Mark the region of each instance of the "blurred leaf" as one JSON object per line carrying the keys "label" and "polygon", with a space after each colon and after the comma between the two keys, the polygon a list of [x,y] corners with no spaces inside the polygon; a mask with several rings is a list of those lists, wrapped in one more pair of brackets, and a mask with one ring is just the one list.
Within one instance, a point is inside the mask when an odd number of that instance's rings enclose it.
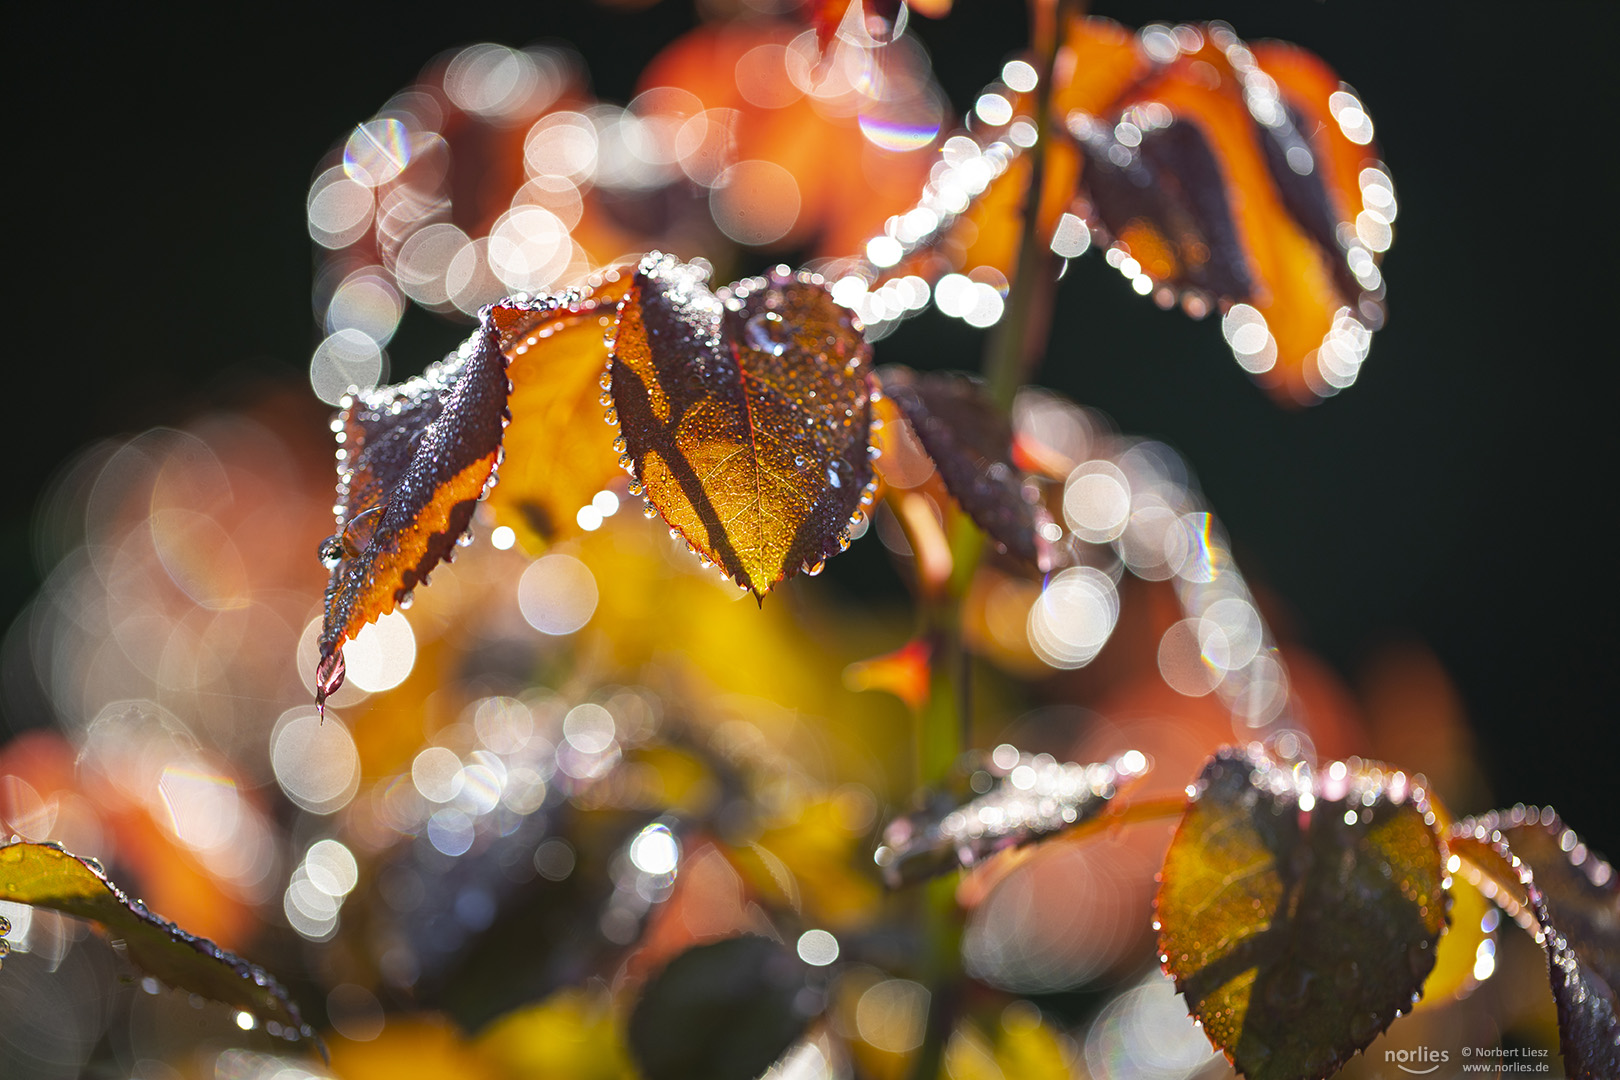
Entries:
{"label": "blurred leaf", "polygon": [[503,1076],[536,1080],[631,1080],[636,1076],[612,1007],[612,999],[605,989],[563,989],[539,1003],[516,1010],[491,1024],[474,1042],[484,1059],[495,1065]]}
{"label": "blurred leaf", "polygon": [[1620,1075],[1620,1023],[1617,996],[1620,986],[1620,883],[1610,865],[1586,847],[1553,811],[1518,807],[1456,823],[1447,839],[1451,850],[1488,875],[1497,888],[1496,900],[1520,920],[1533,923],[1548,954],[1551,989],[1557,1006],[1561,1049],[1571,1077],[1609,1077]]}
{"label": "blurred leaf", "polygon": [[845,309],[837,306],[817,277],[776,273],[710,293],[698,268],[655,253],[644,260],[622,308],[612,367],[612,393],[628,449],[628,464],[654,506],[696,551],[758,597],[802,568],[817,573],[825,558],[847,547],[849,522],[873,482],[869,453],[870,402],[864,370],[870,352]]}
{"label": "blurred leaf", "polygon": [[896,364],[878,369],[882,388],[911,426],[934,463],[949,492],[998,548],[1043,572],[1051,568],[1050,542],[1041,530],[1052,521],[1037,499],[1025,496],[1026,476],[1012,463],[1012,431],[1010,422],[990,399],[981,382],[968,376],[945,372],[919,374]]}
{"label": "blurred leaf", "polygon": [[[641,224],[639,234],[647,243],[599,249],[603,258],[618,252],[656,247],[699,250],[723,262],[737,259],[736,244],[843,259],[883,229],[886,218],[909,210],[938,155],[936,140],[928,140],[945,107],[932,73],[920,54],[905,49],[872,51],[841,41],[821,57],[837,70],[838,58],[877,57],[884,90],[875,115],[826,109],[818,92],[801,93],[794,73],[802,62],[809,81],[827,89],[844,78],[834,73],[832,85],[817,70],[816,50],[800,39],[800,27],[787,20],[759,19],[708,20],[669,43],[640,73],[637,93],[677,89],[698,98],[664,114],[679,123],[695,114],[686,110],[699,103],[709,117],[687,133],[702,140],[687,160],[695,179],[708,186],[735,163],[765,162],[786,172],[753,191],[720,196],[734,208],[746,208],[775,221],[785,232],[771,238],[729,236],[718,229],[707,198],[694,199],[679,185],[666,189],[671,197],[649,200],[645,194],[619,200]],[[879,143],[865,134],[873,120],[900,119],[917,138]],[[796,215],[783,209],[796,201]]]}
{"label": "blurred leaf", "polygon": [[292,1041],[306,1039],[321,1045],[285,991],[269,973],[151,913],[141,901],[131,899],[116,886],[99,867],[52,844],[17,842],[0,847],[0,900],[38,906],[100,923],[114,941],[122,940],[128,958],[142,970],[172,986],[256,1015],[270,1032]]}
{"label": "blurred leaf", "polygon": [[596,287],[567,294],[558,302],[547,299],[501,301],[490,310],[489,319],[500,336],[499,347],[508,360],[506,373],[512,387],[509,404],[511,421],[505,432],[498,485],[487,498],[498,522],[514,529],[530,551],[578,534],[576,512],[621,475],[610,447],[613,435],[603,420],[603,381],[609,356],[604,337],[611,332],[617,304],[629,286],[629,273],[607,270]]}
{"label": "blurred leaf", "polygon": [[326,595],[317,682],[317,703],[321,703],[343,683],[343,644],[369,622],[409,602],[414,587],[427,582],[430,570],[452,555],[497,464],[507,413],[508,384],[498,328],[487,320],[459,352],[407,383],[360,394],[339,413],[340,473],[337,533],[322,544],[321,555],[333,568]]}
{"label": "blurred leaf", "polygon": [[948,1041],[944,1056],[945,1073],[953,1080],[1002,1080],[1007,1077],[1022,1080],[1066,1080],[1075,1075],[1070,1058],[1056,1032],[1044,1022],[1038,1009],[1027,1001],[1015,1001],[1003,1011],[998,1023],[980,1025],[961,1023]]}
{"label": "blurred leaf", "polygon": [[1417,1008],[1442,1007],[1473,992],[1481,981],[1474,976],[1481,945],[1487,941],[1496,942],[1497,932],[1483,929],[1483,919],[1494,907],[1478,889],[1454,877],[1448,892],[1451,898],[1450,927],[1437,946],[1435,965],[1423,985],[1423,998]]}
{"label": "blurred leaf", "polygon": [[1147,761],[1140,753],[1129,752],[1111,761],[1091,764],[1059,763],[1044,755],[1018,754],[1016,759],[1000,763],[983,753],[970,756],[950,786],[927,794],[924,809],[895,819],[884,828],[883,844],[874,855],[888,885],[894,889],[979,863],[1000,851],[1031,843],[1071,828],[1102,813],[1118,793],[1121,784],[1142,775]]}
{"label": "blurred leaf", "polygon": [[682,1080],[700,1076],[708,1080],[752,1080],[779,1058],[802,1033],[812,1012],[805,1008],[806,968],[784,945],[760,936],[741,936],[695,947],[675,958],[648,983],[629,1020],[628,1037],[632,1052],[647,1080]]}
{"label": "blurred leaf", "polygon": [[[601,920],[616,893],[612,862],[648,820],[647,812],[609,809],[587,810],[567,806],[526,816],[509,834],[493,836],[454,860],[435,850],[425,837],[401,847],[376,876],[379,888],[367,915],[376,925],[410,943],[420,970],[412,991],[416,1001],[441,1011],[466,1030],[476,1031],[510,1011],[612,970],[641,933],[645,912],[637,912],[628,941],[608,939]],[[560,881],[542,875],[515,882],[507,871],[514,865],[532,864],[539,845],[556,840],[574,861]],[[407,911],[388,905],[385,881],[401,873],[421,883],[422,898]],[[467,894],[480,894],[492,904],[489,921],[467,921],[457,908]]]}
{"label": "blurred leaf", "polygon": [[1399,772],[1376,766],[1335,767],[1315,776],[1313,807],[1302,811],[1301,798],[1312,791],[1306,774],[1256,755],[1228,748],[1207,763],[1167,854],[1156,904],[1161,959],[1210,1039],[1252,1080],[1322,1077],[1332,1072],[1412,1005],[1435,962],[1435,946],[1447,924],[1442,846],[1425,793]]}
{"label": "blurred leaf", "polygon": [[332,1072],[341,1080],[436,1080],[452,1076],[460,1080],[499,1080],[507,1075],[485,1059],[451,1022],[436,1013],[421,1013],[413,1015],[396,1014],[390,1016],[378,1037],[367,1041],[353,1041],[340,1037],[334,1038],[331,1048]]}
{"label": "blurred leaf", "polygon": [[[851,828],[847,807],[835,796],[796,807],[792,818],[766,830],[759,838],[756,851],[779,861],[792,877],[787,886],[801,899],[804,917],[832,930],[863,927],[871,922],[880,910],[883,895],[868,862],[870,849],[866,827]],[[777,869],[738,859],[745,870]]]}
{"label": "blurred leaf", "polygon": [[914,711],[921,709],[929,698],[934,647],[928,638],[916,638],[896,650],[849,665],[842,674],[845,686],[854,691],[881,690],[890,692]]}

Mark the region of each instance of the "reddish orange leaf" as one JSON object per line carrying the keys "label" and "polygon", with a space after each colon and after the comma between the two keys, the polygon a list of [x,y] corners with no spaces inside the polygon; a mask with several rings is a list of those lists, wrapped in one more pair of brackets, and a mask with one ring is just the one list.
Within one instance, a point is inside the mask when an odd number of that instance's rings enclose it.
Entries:
{"label": "reddish orange leaf", "polygon": [[869,350],[847,310],[835,304],[819,278],[778,269],[767,278],[750,279],[711,293],[697,268],[656,252],[643,260],[623,304],[613,351],[611,391],[627,448],[623,462],[649,501],[702,558],[718,563],[726,574],[759,597],[800,569],[817,574],[825,558],[846,548],[851,518],[871,498]]}
{"label": "reddish orange leaf", "polygon": [[1447,835],[1450,851],[1468,860],[1470,873],[1482,872],[1492,880],[1494,899],[1512,915],[1534,928],[1548,955],[1550,983],[1559,1018],[1560,1044],[1566,1069],[1572,1077],[1606,1077],[1620,1074],[1620,901],[1620,879],[1609,864],[1587,847],[1551,810],[1520,807],[1458,822]]}
{"label": "reddish orange leaf", "polygon": [[[1110,262],[1165,307],[1179,301],[1194,316],[1220,308],[1226,337],[1240,363],[1287,402],[1311,402],[1353,383],[1374,331],[1383,324],[1383,286],[1376,262],[1388,246],[1395,207],[1392,183],[1370,144],[1372,127],[1359,100],[1316,58],[1286,45],[1252,50],[1226,27],[1213,25],[1145,28],[1135,41],[1139,75],[1124,93],[1101,110],[1074,108],[1061,118],[1086,155],[1080,213],[1111,242]],[[1083,20],[1071,27],[1071,38],[1099,34],[1119,53],[1114,34]]]}
{"label": "reddish orange leaf", "polygon": [[949,492],[999,549],[1045,572],[1051,565],[1051,540],[1044,528],[1054,524],[1039,500],[1039,491],[1013,463],[1011,423],[992,403],[980,382],[955,373],[918,374],[903,366],[889,365],[878,373],[884,392],[906,418],[935,465]]}
{"label": "reddish orange leaf", "polygon": [[549,299],[501,301],[488,315],[500,335],[500,349],[509,358],[506,371],[512,387],[509,404],[511,421],[504,434],[500,484],[488,496],[498,521],[513,528],[531,551],[579,533],[576,512],[621,475],[609,445],[615,434],[602,420],[608,401],[602,382],[607,373],[608,352],[604,337],[612,331],[617,305],[629,286],[630,274],[616,269],[607,271],[593,288],[564,296],[561,304]]}
{"label": "reddish orange leaf", "polygon": [[[1036,230],[1060,256],[1072,257],[1098,241],[1136,290],[1168,308],[1179,302],[1194,318],[1219,311],[1225,338],[1242,366],[1285,403],[1313,402],[1352,384],[1385,317],[1380,259],[1392,240],[1396,205],[1392,179],[1378,158],[1364,104],[1317,57],[1289,45],[1268,44],[1251,48],[1221,24],[1146,27],[1135,36],[1107,19],[1071,19],[1054,66],[1048,139]],[[907,256],[892,272],[937,278],[955,269],[979,280],[991,270],[1010,275],[1017,258],[1031,168],[1015,157],[956,220]],[[1035,94],[997,87],[1017,116],[1034,110]]]}
{"label": "reddish orange leaf", "polygon": [[340,479],[336,512],[337,532],[321,544],[321,558],[333,570],[327,589],[317,677],[317,704],[341,686],[344,676],[342,645],[369,622],[409,602],[414,587],[427,581],[430,570],[452,555],[456,541],[466,533],[476,504],[492,479],[507,418],[508,385],[498,326],[487,320],[459,352],[409,382],[346,399],[338,420]]}

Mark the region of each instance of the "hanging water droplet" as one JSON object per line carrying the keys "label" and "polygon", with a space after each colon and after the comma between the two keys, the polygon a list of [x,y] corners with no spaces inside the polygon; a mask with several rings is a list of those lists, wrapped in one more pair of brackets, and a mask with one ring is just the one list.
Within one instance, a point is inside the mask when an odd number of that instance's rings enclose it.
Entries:
{"label": "hanging water droplet", "polygon": [[843,532],[838,535],[837,540],[840,551],[847,551],[852,542],[847,532]]}
{"label": "hanging water droplet", "polygon": [[[397,605],[400,610],[409,610],[414,604],[414,591],[407,591],[398,598]],[[425,578],[423,584],[427,584]]]}
{"label": "hanging water droplet", "polygon": [[825,559],[818,559],[817,561],[807,566],[804,572],[811,577],[817,576],[825,569]]}
{"label": "hanging water droplet", "polygon": [[605,407],[611,407],[614,403],[613,394],[609,391],[604,391],[599,397],[599,404]]}
{"label": "hanging water droplet", "polygon": [[632,496],[641,496],[645,488],[639,480],[632,479],[627,487],[628,494]]}
{"label": "hanging water droplet", "polygon": [[321,657],[316,672],[317,705],[324,716],[324,701],[343,685],[346,670],[346,666],[341,646]]}
{"label": "hanging water droplet", "polygon": [[457,547],[465,548],[471,546],[474,542],[474,532],[470,529],[457,538],[456,543]]}
{"label": "hanging water droplet", "polygon": [[338,535],[333,535],[324,539],[318,547],[318,557],[323,566],[329,570],[336,568],[344,557],[345,553],[343,539]]}
{"label": "hanging water droplet", "polygon": [[612,386],[612,375],[610,369],[604,369],[599,378],[599,385],[602,390],[607,391],[611,390]]}
{"label": "hanging water droplet", "polygon": [[618,435],[613,441],[612,446],[614,451],[621,454],[625,453],[627,449],[627,441],[623,435]]}
{"label": "hanging water droplet", "polygon": [[875,443],[867,445],[867,455],[870,460],[876,460],[882,457],[882,448]]}
{"label": "hanging water droplet", "polygon": [[657,516],[658,512],[651,501],[646,501],[643,505],[642,511],[644,518],[651,519]]}
{"label": "hanging water droplet", "polygon": [[611,426],[617,426],[619,421],[616,408],[610,407],[605,410],[603,417],[604,422]]}
{"label": "hanging water droplet", "polygon": [[630,454],[624,453],[619,456],[619,464],[621,468],[627,471],[631,470],[633,466],[633,460]]}

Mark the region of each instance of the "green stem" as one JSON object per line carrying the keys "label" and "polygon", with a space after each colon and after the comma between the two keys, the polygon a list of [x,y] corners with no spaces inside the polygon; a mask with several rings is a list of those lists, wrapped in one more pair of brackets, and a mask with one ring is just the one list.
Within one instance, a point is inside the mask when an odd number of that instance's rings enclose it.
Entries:
{"label": "green stem", "polygon": [[[987,346],[985,373],[989,391],[999,410],[1007,411],[1019,386],[1026,382],[1045,350],[1057,277],[1054,257],[1040,235],[1039,206],[1044,183],[1046,142],[1055,58],[1063,15],[1070,3],[1058,3],[1058,27],[1032,36],[1038,46],[1037,140],[1028,153],[1030,177],[1026,194],[1019,254],[1002,319]],[[973,738],[971,659],[962,641],[961,608],[984,551],[984,536],[965,514],[957,514],[951,532],[952,572],[943,596],[929,602],[924,613],[925,630],[933,647],[929,702],[917,713],[916,774],[922,788],[939,784]],[[931,882],[925,889],[922,916],[928,949],[921,974],[932,994],[924,1041],[911,1065],[912,1080],[937,1080],[959,1007],[963,981],[961,957],[962,916],[955,899],[955,879],[948,877]],[[1032,21],[1039,9],[1031,5]]]}
{"label": "green stem", "polygon": [[1017,262],[1010,283],[1006,307],[988,345],[985,374],[989,392],[1000,409],[1008,409],[1018,388],[1028,381],[1045,350],[1057,280],[1056,260],[1042,236],[1039,208],[1045,181],[1047,140],[1051,129],[1050,110],[1057,45],[1068,4],[1059,4],[1057,30],[1049,35],[1036,59],[1039,76],[1034,120],[1038,138],[1024,156],[1029,163],[1029,180],[1025,194]]}

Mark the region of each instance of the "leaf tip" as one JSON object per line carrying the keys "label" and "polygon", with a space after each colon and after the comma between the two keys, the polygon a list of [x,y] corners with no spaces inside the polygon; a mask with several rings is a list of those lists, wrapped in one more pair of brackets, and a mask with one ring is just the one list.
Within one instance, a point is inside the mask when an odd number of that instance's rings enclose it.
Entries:
{"label": "leaf tip", "polygon": [[326,700],[342,686],[345,680],[346,666],[341,643],[323,648],[316,672],[316,706],[320,717],[324,720]]}

